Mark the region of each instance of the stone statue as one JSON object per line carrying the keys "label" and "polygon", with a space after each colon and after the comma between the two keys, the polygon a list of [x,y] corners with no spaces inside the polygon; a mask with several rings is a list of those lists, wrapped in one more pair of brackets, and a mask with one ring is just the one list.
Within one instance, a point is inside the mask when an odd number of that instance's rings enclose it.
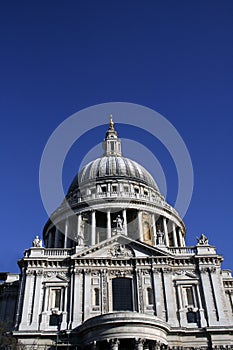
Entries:
{"label": "stone statue", "polygon": [[38,238],[40,237],[37,235],[36,235],[32,243],[33,245],[33,247],[42,247],[42,240]]}
{"label": "stone statue", "polygon": [[203,234],[201,234],[200,238],[197,238],[198,244],[199,245],[208,245],[209,243],[208,242],[208,238]]}
{"label": "stone statue", "polygon": [[75,238],[78,246],[83,246],[84,242],[84,238],[82,234],[81,234],[76,237]]}
{"label": "stone statue", "polygon": [[119,214],[116,219],[117,220],[113,220],[113,222],[116,222],[116,225],[117,231],[118,229],[122,231],[123,229],[123,220],[120,216]]}
{"label": "stone statue", "polygon": [[160,229],[157,231],[158,245],[164,245],[164,232],[160,231]]}

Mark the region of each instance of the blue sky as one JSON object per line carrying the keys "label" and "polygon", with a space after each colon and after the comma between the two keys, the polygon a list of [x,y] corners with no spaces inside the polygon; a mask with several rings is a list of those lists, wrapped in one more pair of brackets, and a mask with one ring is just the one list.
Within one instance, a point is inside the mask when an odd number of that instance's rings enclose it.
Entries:
{"label": "blue sky", "polygon": [[[23,251],[30,246],[35,234],[40,235],[47,218],[40,196],[39,187],[39,164],[44,147],[50,135],[59,124],[72,114],[91,105],[116,101],[129,102],[143,105],[158,111],[171,122],[181,135],[190,153],[194,169],[195,182],[192,202],[184,219],[187,229],[187,244],[192,245],[196,243],[196,237],[203,232],[208,236],[211,244],[216,245],[219,253],[224,255],[224,268],[232,268],[232,226],[233,168],[232,163],[233,129],[232,125],[233,109],[233,23],[233,2],[229,0],[149,1],[63,1],[47,0],[33,1],[2,0],[0,6],[0,103],[1,125],[1,226],[0,271],[18,271],[16,261],[23,255]],[[168,191],[167,199],[172,205],[177,191],[177,176],[168,154],[158,142],[146,137],[141,130],[129,130],[121,124],[117,126],[120,136],[133,138],[151,148],[166,172]],[[74,175],[82,158],[87,150],[103,139],[105,127],[98,127],[90,136],[83,139],[78,146],[71,149],[64,167],[64,186],[66,190]]]}

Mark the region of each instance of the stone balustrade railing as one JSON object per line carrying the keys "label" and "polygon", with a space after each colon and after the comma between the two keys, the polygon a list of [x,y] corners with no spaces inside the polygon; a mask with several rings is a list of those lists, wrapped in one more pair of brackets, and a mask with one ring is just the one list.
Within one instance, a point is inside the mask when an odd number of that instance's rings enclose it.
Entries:
{"label": "stone balustrade railing", "polygon": [[192,255],[197,253],[197,251],[196,247],[192,246],[188,247],[167,247],[167,249],[170,253],[178,255],[183,255],[192,254]]}

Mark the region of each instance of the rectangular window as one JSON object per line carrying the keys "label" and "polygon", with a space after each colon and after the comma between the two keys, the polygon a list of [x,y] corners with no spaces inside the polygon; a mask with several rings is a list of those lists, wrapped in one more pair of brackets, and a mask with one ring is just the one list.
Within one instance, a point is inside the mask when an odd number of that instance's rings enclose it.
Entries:
{"label": "rectangular window", "polygon": [[95,288],[94,291],[94,304],[95,306],[99,306],[100,304],[100,292],[99,288]]}
{"label": "rectangular window", "polygon": [[61,305],[61,290],[60,288],[58,289],[51,289],[50,294],[50,307],[51,309],[56,308],[60,309]]}
{"label": "rectangular window", "polygon": [[186,307],[193,306],[191,307],[195,306],[193,290],[193,287],[189,286],[185,287],[184,286],[183,290],[184,306]]}
{"label": "rectangular window", "polygon": [[152,288],[148,287],[150,288],[147,288],[147,301],[148,305],[153,305],[153,293]]}

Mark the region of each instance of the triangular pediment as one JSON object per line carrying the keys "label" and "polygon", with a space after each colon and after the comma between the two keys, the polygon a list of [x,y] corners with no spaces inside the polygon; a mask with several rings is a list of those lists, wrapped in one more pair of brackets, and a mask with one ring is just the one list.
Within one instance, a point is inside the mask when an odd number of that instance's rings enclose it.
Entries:
{"label": "triangular pediment", "polygon": [[56,271],[50,272],[52,271],[48,271],[44,273],[44,277],[45,281],[50,282],[56,283],[57,282],[68,282],[69,280],[69,279],[66,273],[65,272],[63,273],[57,273]]}
{"label": "triangular pediment", "polygon": [[183,279],[187,280],[188,279],[192,279],[197,278],[197,274],[193,271],[182,269],[180,270],[179,270],[175,272],[175,276],[176,278],[181,280]]}
{"label": "triangular pediment", "polygon": [[136,241],[126,236],[122,235],[117,235],[112,237],[93,246],[89,247],[85,247],[76,252],[72,257],[73,258],[85,257],[90,258],[110,258],[108,257],[115,258],[126,258],[135,257],[142,258],[154,256],[167,256],[171,257],[172,255],[164,249],[164,250],[159,248],[148,245],[139,241]]}

